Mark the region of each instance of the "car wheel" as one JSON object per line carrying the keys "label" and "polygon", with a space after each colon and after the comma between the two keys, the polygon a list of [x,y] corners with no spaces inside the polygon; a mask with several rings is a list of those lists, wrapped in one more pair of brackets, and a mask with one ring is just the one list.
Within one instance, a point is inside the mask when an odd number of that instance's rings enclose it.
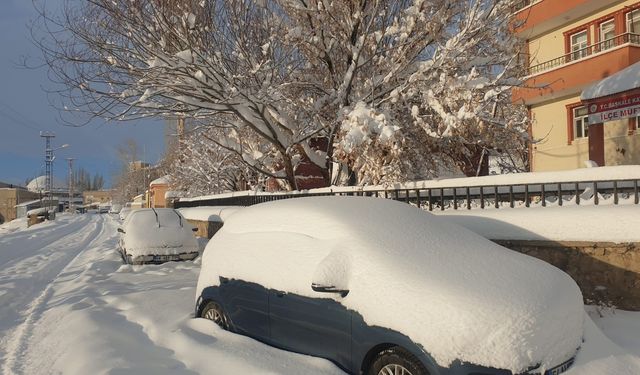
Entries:
{"label": "car wheel", "polygon": [[212,321],[225,330],[228,329],[228,321],[224,312],[222,308],[218,303],[210,301],[205,306],[202,310],[200,315],[201,317]]}
{"label": "car wheel", "polygon": [[368,371],[368,375],[429,375],[429,373],[425,367],[419,359],[411,353],[403,348],[396,346],[380,352],[374,360]]}

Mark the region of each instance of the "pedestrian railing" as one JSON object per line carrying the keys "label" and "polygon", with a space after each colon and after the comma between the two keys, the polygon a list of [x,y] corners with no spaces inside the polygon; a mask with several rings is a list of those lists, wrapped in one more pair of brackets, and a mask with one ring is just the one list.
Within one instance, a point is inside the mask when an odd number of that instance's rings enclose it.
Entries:
{"label": "pedestrian railing", "polygon": [[200,198],[182,199],[176,202],[175,208],[205,206],[247,206],[276,200],[315,196],[365,196],[392,199],[412,204],[427,210],[469,209],[563,206],[568,205],[602,205],[603,203],[617,205],[622,203],[639,205],[639,187],[640,179],[622,179],[620,180],[603,180],[564,182],[551,182],[435,187],[367,188],[338,188],[334,190],[327,188],[316,191],[277,193],[253,192],[242,192],[232,195],[211,196]]}

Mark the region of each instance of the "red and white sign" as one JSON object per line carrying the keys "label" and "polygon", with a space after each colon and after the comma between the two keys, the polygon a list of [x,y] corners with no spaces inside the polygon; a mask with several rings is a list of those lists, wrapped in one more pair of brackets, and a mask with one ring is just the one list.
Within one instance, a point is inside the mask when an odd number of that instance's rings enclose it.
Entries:
{"label": "red and white sign", "polygon": [[640,116],[640,92],[635,92],[632,94],[617,95],[602,99],[587,102],[589,124],[605,123],[604,122],[619,120],[632,117]]}

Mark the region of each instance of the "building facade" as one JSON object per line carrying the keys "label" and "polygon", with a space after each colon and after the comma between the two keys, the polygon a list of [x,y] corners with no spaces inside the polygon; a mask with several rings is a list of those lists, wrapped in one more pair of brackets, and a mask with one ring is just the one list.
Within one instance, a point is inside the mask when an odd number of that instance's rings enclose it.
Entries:
{"label": "building facade", "polygon": [[98,190],[96,191],[85,191],[82,193],[83,199],[83,203],[85,206],[89,206],[93,205],[97,206],[101,204],[111,203],[113,199],[113,191],[109,190]]}
{"label": "building facade", "polygon": [[0,184],[0,186],[8,186],[0,188],[0,224],[16,219],[18,217],[17,206],[25,202],[37,199],[41,196],[37,193],[31,192],[24,188],[20,187],[13,187],[12,185],[4,184]]}
{"label": "building facade", "polygon": [[[638,118],[633,112],[594,124],[594,117],[590,110],[593,106],[593,98],[589,101],[581,99],[582,92],[640,61],[640,0],[530,0],[522,2],[515,14],[514,30],[519,37],[526,41],[526,52],[528,67],[525,87],[514,91],[514,101],[524,103],[529,110],[532,121],[530,132],[535,141],[530,150],[530,163],[532,171],[566,170],[584,167],[587,160],[594,160],[600,165],[640,164],[640,135]],[[616,96],[626,97],[628,93],[609,92],[609,98],[599,98],[601,102],[616,101]],[[634,86],[640,88],[640,81]]]}

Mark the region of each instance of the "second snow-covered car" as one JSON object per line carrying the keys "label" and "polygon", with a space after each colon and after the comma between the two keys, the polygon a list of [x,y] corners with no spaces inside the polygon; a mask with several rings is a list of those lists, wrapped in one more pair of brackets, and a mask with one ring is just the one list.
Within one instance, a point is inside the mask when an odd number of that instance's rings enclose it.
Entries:
{"label": "second snow-covered car", "polygon": [[564,272],[540,260],[509,250],[465,229],[407,204],[379,198],[335,197],[290,199],[251,206],[233,214],[208,244],[204,254],[197,287],[195,316],[211,319],[224,328],[284,349],[329,359],[351,374],[454,375],[503,375],[522,374],[557,375],[569,368],[582,341],[584,313],[581,293],[575,282]]}
{"label": "second snow-covered car", "polygon": [[195,228],[188,223],[176,210],[168,208],[148,208],[131,211],[118,231],[122,233],[119,243],[120,251],[125,262],[131,264],[161,263],[169,261],[192,260],[198,256],[199,252],[198,244],[194,234]]}

